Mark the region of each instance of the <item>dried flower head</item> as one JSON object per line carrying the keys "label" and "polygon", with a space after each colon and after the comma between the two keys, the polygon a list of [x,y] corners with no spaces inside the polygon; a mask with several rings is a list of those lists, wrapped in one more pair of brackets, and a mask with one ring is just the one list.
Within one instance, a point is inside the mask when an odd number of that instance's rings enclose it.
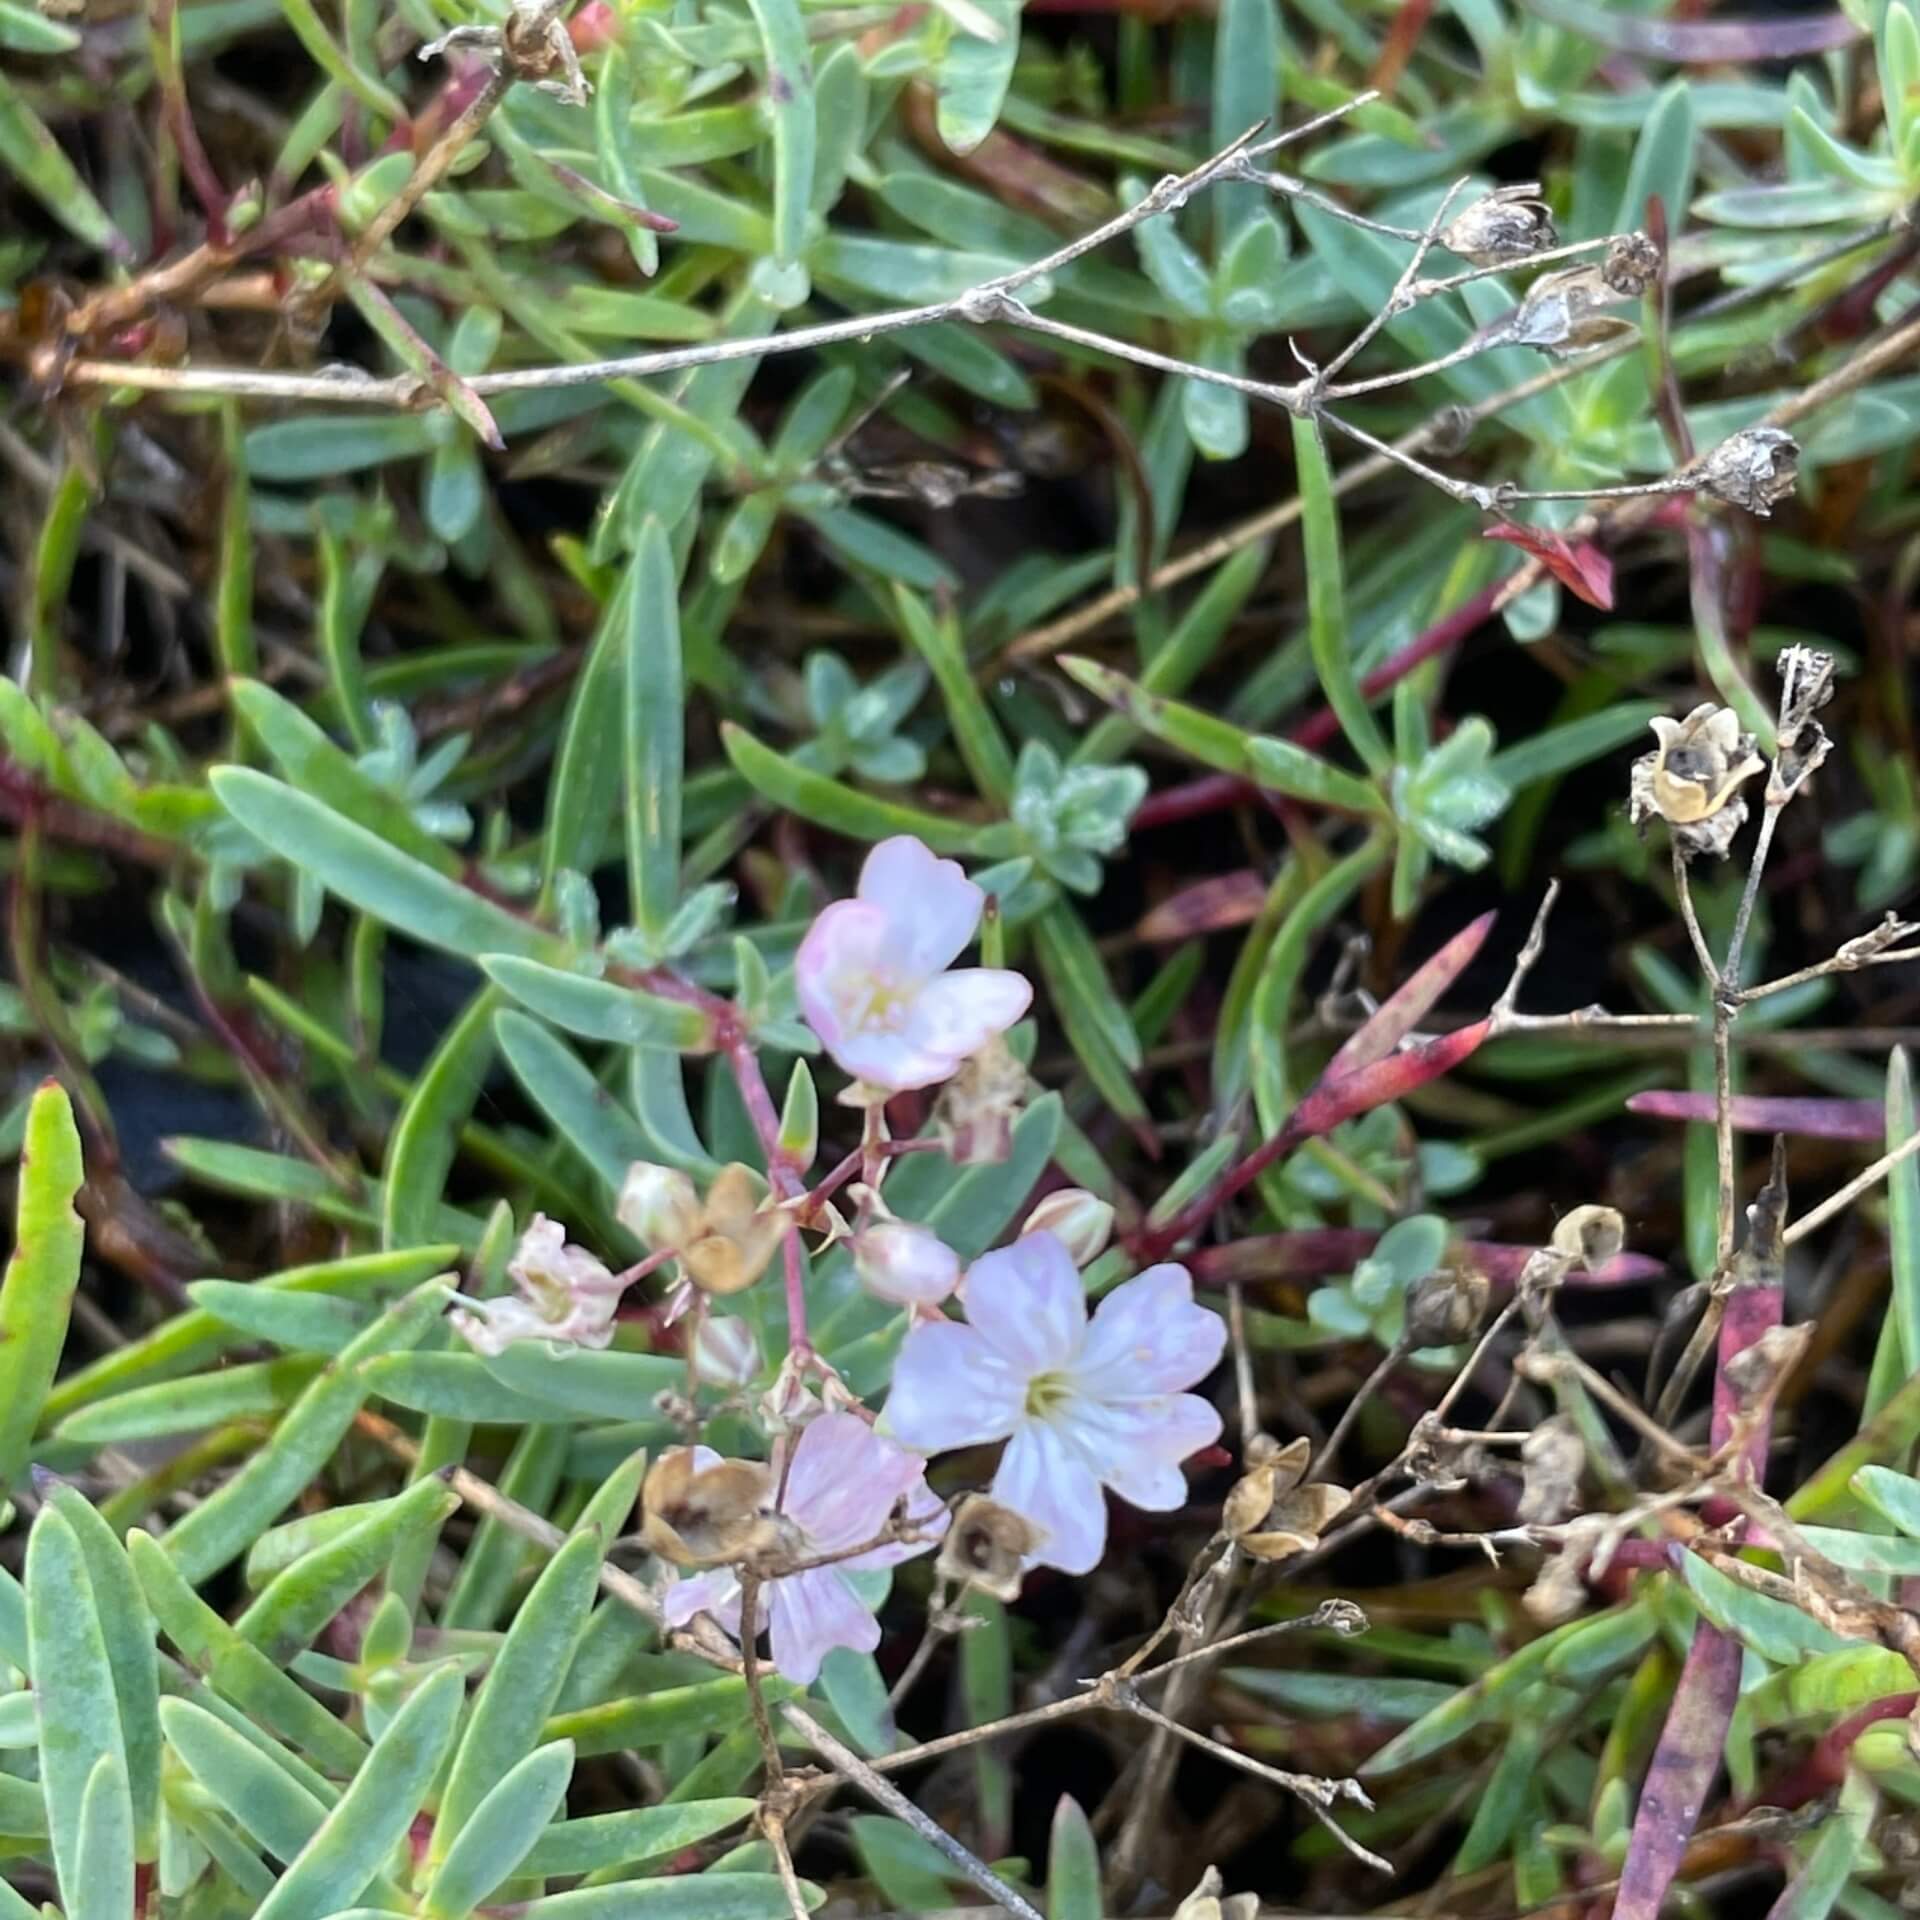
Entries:
{"label": "dried flower head", "polygon": [[1602,1205],[1585,1205],[1571,1210],[1556,1223],[1549,1243],[1555,1250],[1567,1254],[1587,1273],[1597,1272],[1621,1252],[1625,1244],[1625,1221],[1618,1209]]}
{"label": "dried flower head", "polygon": [[1587,1604],[1587,1588],[1577,1555],[1564,1551],[1547,1555],[1536,1578],[1522,1597],[1522,1606],[1529,1618],[1542,1627],[1558,1625],[1577,1616]]}
{"label": "dried flower head", "polygon": [[1116,1213],[1112,1205],[1081,1188],[1066,1188],[1049,1195],[1035,1206],[1020,1229],[1022,1233],[1048,1231],[1062,1242],[1077,1268],[1085,1269],[1106,1249],[1112,1233]]}
{"label": "dried flower head", "polygon": [[1734,710],[1704,702],[1679,721],[1659,715],[1650,724],[1659,744],[1654,752],[1635,762],[1631,779],[1630,816],[1636,825],[1655,815],[1667,822],[1681,851],[1690,857],[1705,852],[1724,859],[1747,810],[1737,788],[1764,768],[1751,735],[1744,731]]}
{"label": "dried flower head", "polygon": [[1578,1507],[1580,1481],[1585,1467],[1587,1450],[1571,1417],[1557,1413],[1540,1423],[1521,1445],[1523,1485],[1517,1516],[1523,1524],[1559,1524]]}
{"label": "dried flower head", "polygon": [[1027,1071],[997,1034],[965,1061],[941,1091],[934,1115],[934,1130],[945,1152],[958,1165],[1001,1164],[1010,1156],[1013,1122],[1024,1100],[1028,1081]]}
{"label": "dried flower head", "polygon": [[1041,1531],[1023,1515],[981,1494],[969,1494],[956,1506],[937,1561],[937,1571],[945,1578],[961,1585],[974,1587],[1010,1605],[1019,1596],[1024,1565],[1041,1545]]}
{"label": "dried flower head", "polygon": [[615,1313],[626,1284],[588,1251],[566,1241],[564,1225],[543,1215],[534,1216],[506,1268],[516,1287],[515,1297],[478,1301],[450,1316],[454,1327],[478,1353],[496,1355],[517,1340],[542,1339],[602,1350],[612,1341]]}
{"label": "dried flower head", "polygon": [[1776,665],[1782,681],[1775,759],[1768,781],[1767,803],[1779,806],[1792,798],[1825,760],[1833,742],[1814,716],[1833,698],[1834,658],[1822,650],[1797,645],[1783,650]]}
{"label": "dried flower head", "polygon": [[705,1291],[722,1296],[743,1290],[763,1274],[777,1250],[786,1226],[784,1215],[769,1205],[763,1178],[737,1161],[724,1167],[710,1185],[696,1236],[679,1249],[688,1276]]}
{"label": "dried flower head", "polygon": [[1656,281],[1662,269],[1663,259],[1659,245],[1646,233],[1636,231],[1613,236],[1604,254],[1600,268],[1601,278],[1612,291],[1625,297],[1638,298]]}
{"label": "dried flower head", "polygon": [[642,1489],[643,1518],[640,1537],[650,1551],[682,1568],[702,1567],[751,1558],[774,1550],[782,1544],[788,1529],[770,1510],[774,1487],[765,1464],[723,1457],[707,1446],[669,1448],[650,1467]]}
{"label": "dried flower head", "polygon": [[628,1168],[616,1205],[616,1218],[651,1251],[680,1250],[701,1234],[702,1208],[694,1184],[683,1171],[638,1160]]}
{"label": "dried flower head", "polygon": [[1809,1321],[1790,1326],[1775,1326],[1765,1329],[1749,1346],[1725,1362],[1722,1370],[1744,1410],[1755,1410],[1769,1403],[1810,1346],[1814,1328]]}
{"label": "dried flower head", "polygon": [[1455,217],[1440,235],[1440,245],[1478,267],[1495,267],[1521,261],[1557,245],[1557,235],[1549,208],[1538,196],[1537,183],[1518,183],[1494,189]]}
{"label": "dried flower head", "polygon": [[1222,1529],[1238,1548],[1255,1559],[1272,1562],[1286,1559],[1315,1547],[1324,1529],[1352,1503],[1348,1491],[1325,1483],[1299,1485],[1310,1458],[1310,1443],[1302,1436],[1282,1448],[1266,1435],[1257,1435],[1247,1448],[1248,1469],[1223,1504]]}
{"label": "dried flower head", "polygon": [[1223,1880],[1217,1867],[1208,1865],[1196,1886],[1176,1908],[1173,1920],[1257,1920],[1260,1903],[1257,1893],[1247,1892],[1222,1897]]}
{"label": "dried flower head", "polygon": [[1623,296],[1604,279],[1601,268],[1588,264],[1540,276],[1498,329],[1500,341],[1558,354],[1570,354],[1605,345],[1636,331],[1635,322],[1612,310],[1619,307]]}
{"label": "dried flower head", "polygon": [[1773,505],[1793,492],[1796,483],[1799,448],[1792,435],[1775,427],[1757,426],[1737,431],[1707,454],[1700,473],[1700,488],[1713,497],[1759,517],[1768,517]]}
{"label": "dried flower head", "polygon": [[1473,1267],[1441,1268],[1419,1280],[1408,1297],[1405,1325],[1406,1338],[1416,1348],[1453,1346],[1471,1337],[1478,1327],[1490,1298],[1491,1286],[1488,1276]]}

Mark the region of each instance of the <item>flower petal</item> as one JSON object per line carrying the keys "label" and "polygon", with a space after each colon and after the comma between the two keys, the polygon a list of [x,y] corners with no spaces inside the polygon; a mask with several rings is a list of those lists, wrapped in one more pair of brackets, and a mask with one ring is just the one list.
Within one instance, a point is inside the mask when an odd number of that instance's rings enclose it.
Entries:
{"label": "flower petal", "polygon": [[795,987],[802,1015],[831,1053],[855,1032],[866,997],[865,983],[891,961],[892,930],[886,913],[876,905],[856,900],[842,900],[829,905],[818,914],[802,939],[795,958]]}
{"label": "flower petal", "polygon": [[816,1679],[826,1654],[840,1646],[867,1653],[877,1648],[881,1637],[879,1623],[834,1568],[817,1568],[771,1582],[765,1594],[773,1665],[787,1679],[805,1687]]}
{"label": "flower petal", "polygon": [[1057,1428],[1045,1422],[1029,1419],[1014,1433],[992,1485],[992,1499],[1029,1519],[1044,1534],[1033,1561],[1070,1573],[1090,1572],[1104,1553],[1107,1527],[1106,1506],[1098,1479]]}
{"label": "flower petal", "polygon": [[708,1612],[730,1633],[737,1637],[740,1623],[740,1584],[732,1570],[722,1568],[675,1581],[662,1595],[663,1620],[670,1627],[683,1626],[699,1613]]}
{"label": "flower petal", "polygon": [[1086,1306],[1082,1281],[1062,1241],[1045,1230],[1024,1235],[1012,1245],[981,1256],[968,1270],[963,1297],[969,1322],[1025,1381],[1037,1374],[1068,1369],[1080,1358],[1086,1327]]}
{"label": "flower petal", "polygon": [[871,1539],[881,1531],[896,1504],[924,1484],[925,1460],[881,1436],[854,1412],[825,1413],[806,1425],[795,1448],[787,1482],[785,1514],[803,1529],[813,1550],[827,1554]]}
{"label": "flower petal", "polygon": [[1171,1511],[1186,1505],[1190,1494],[1179,1462],[1217,1440],[1222,1429],[1221,1417],[1211,1403],[1196,1395],[1178,1394],[1108,1403],[1076,1398],[1056,1419],[1056,1425],[1077,1454],[1102,1483],[1135,1506],[1152,1511]]}
{"label": "flower petal", "polygon": [[883,1419],[885,1430],[903,1445],[927,1454],[998,1440],[1012,1432],[1021,1416],[1028,1377],[974,1328],[945,1320],[919,1322],[908,1334],[897,1359]]}
{"label": "flower petal", "polygon": [[875,845],[865,861],[857,890],[860,901],[880,906],[891,924],[895,951],[922,979],[944,970],[972,939],[984,908],[985,895],[954,860],[938,858],[919,839],[902,834]]}
{"label": "flower petal", "polygon": [[940,974],[927,981],[914,998],[902,1036],[920,1052],[950,1058],[953,1068],[1023,1017],[1032,1001],[1032,984],[1020,973],[1003,969],[969,968]]}
{"label": "flower petal", "polygon": [[1082,1348],[1075,1383],[1080,1393],[1095,1401],[1114,1401],[1171,1393],[1193,1386],[1217,1365],[1226,1344],[1226,1326],[1218,1314],[1194,1304],[1188,1270],[1174,1263],[1154,1267],[1117,1287],[1099,1303]]}

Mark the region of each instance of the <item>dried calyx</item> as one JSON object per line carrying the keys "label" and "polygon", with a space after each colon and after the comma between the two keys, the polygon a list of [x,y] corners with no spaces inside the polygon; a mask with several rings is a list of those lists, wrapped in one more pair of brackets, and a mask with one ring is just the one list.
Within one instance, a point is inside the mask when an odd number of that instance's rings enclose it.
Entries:
{"label": "dried calyx", "polygon": [[1517,1518],[1524,1524],[1559,1524],[1575,1511],[1579,1502],[1579,1484],[1587,1461],[1584,1443],[1570,1415],[1556,1414],[1546,1419],[1530,1433],[1521,1448],[1523,1483]]}
{"label": "dried calyx", "polygon": [[1519,183],[1495,189],[1457,215],[1440,235],[1439,245],[1482,269],[1520,262],[1557,245],[1557,235],[1548,205],[1538,197],[1537,183]]}
{"label": "dried calyx", "polygon": [[1026,1517],[981,1494],[969,1494],[958,1504],[940,1550],[936,1570],[948,1580],[978,1589],[1008,1604],[1019,1596],[1025,1563],[1042,1543],[1042,1533]]}
{"label": "dried calyx", "polygon": [[1615,311],[1626,296],[1606,279],[1602,267],[1587,264],[1543,275],[1533,283],[1514,312],[1494,327],[1500,341],[1558,354],[1574,353],[1607,345],[1637,331],[1634,321]]}
{"label": "dried calyx", "polygon": [[792,1546],[798,1538],[790,1523],[770,1511],[774,1490],[771,1476],[765,1464],[725,1458],[704,1447],[680,1447],[667,1450],[650,1468],[643,1486],[641,1540],[648,1549],[677,1566],[691,1568],[751,1560]]}
{"label": "dried calyx", "polygon": [[1772,506],[1795,490],[1799,449],[1792,435],[1776,427],[1756,426],[1738,431],[1708,453],[1699,473],[1699,488],[1713,497],[1760,517],[1769,517]]}
{"label": "dried calyx", "polygon": [[1625,1223],[1620,1211],[1609,1206],[1590,1204],[1572,1209],[1556,1223],[1549,1242],[1554,1249],[1568,1255],[1585,1273],[1595,1273],[1622,1252],[1625,1244]]}
{"label": "dried calyx", "polygon": [[1347,1491],[1325,1483],[1299,1484],[1310,1459],[1311,1446],[1303,1436],[1283,1447],[1266,1435],[1256,1435],[1247,1445],[1247,1471],[1227,1496],[1222,1515],[1222,1530],[1240,1550],[1263,1562],[1284,1560],[1315,1547],[1324,1529],[1352,1503]]}
{"label": "dried calyx", "polygon": [[1408,1343],[1417,1348],[1453,1346],[1471,1337],[1480,1324],[1492,1290],[1487,1275],[1472,1267],[1443,1268],[1424,1277],[1412,1290],[1407,1306],[1405,1332]]}
{"label": "dried calyx", "polygon": [[1791,799],[1825,760],[1833,743],[1814,715],[1833,698],[1834,658],[1822,650],[1796,645],[1782,652],[1777,665],[1782,683],[1779,708],[1778,743],[1766,793],[1769,804],[1780,805]]}
{"label": "dried calyx", "polygon": [[1173,1920],[1256,1920],[1260,1906],[1259,1894],[1247,1892],[1222,1897],[1223,1881],[1218,1869],[1209,1865],[1197,1885],[1176,1908]]}
{"label": "dried calyx", "polygon": [[673,1252],[692,1281],[710,1294],[730,1294],[744,1289],[762,1276],[778,1248],[787,1224],[786,1216],[769,1204],[764,1180],[741,1162],[724,1166],[710,1184],[703,1204],[685,1173],[638,1161],[630,1167],[616,1207],[616,1217],[654,1252]]}
{"label": "dried calyx", "polygon": [[1659,744],[1654,752],[1635,762],[1631,775],[1630,816],[1635,826],[1656,815],[1668,824],[1681,851],[1690,858],[1705,852],[1724,859],[1747,810],[1738,788],[1765,766],[1732,709],[1703,702],[1680,721],[1661,715],[1649,722]]}
{"label": "dried calyx", "polygon": [[1011,1153],[1013,1123],[1024,1099],[1027,1085],[1027,1071],[997,1034],[966,1060],[941,1090],[934,1116],[934,1130],[944,1150],[957,1165],[1002,1164]]}

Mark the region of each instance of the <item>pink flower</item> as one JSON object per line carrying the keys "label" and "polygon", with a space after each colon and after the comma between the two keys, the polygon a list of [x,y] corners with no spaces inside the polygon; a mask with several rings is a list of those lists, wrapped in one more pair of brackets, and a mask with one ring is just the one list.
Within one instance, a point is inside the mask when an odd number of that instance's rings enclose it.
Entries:
{"label": "pink flower", "polygon": [[1219,1315],[1194,1305],[1188,1272],[1176,1264],[1157,1265],[1113,1290],[1088,1322],[1082,1282],[1066,1249],[1053,1234],[1040,1230],[974,1262],[963,1287],[968,1323],[932,1319],[910,1330],[896,1364],[883,1424],[903,1444],[927,1453],[1009,1439],[992,1487],[993,1500],[1027,1517],[1044,1534],[1035,1561],[1071,1573],[1089,1572],[1103,1556],[1107,1524],[1103,1485],[1141,1509],[1170,1512],[1184,1504],[1188,1493],[1179,1462],[1218,1438],[1222,1421],[1209,1401],[1182,1390],[1204,1377],[1220,1359],[1227,1333]]}
{"label": "pink flower", "polygon": [[599,1260],[579,1246],[566,1243],[563,1224],[536,1213],[507,1267],[518,1297],[476,1302],[451,1316],[453,1325],[478,1353],[496,1355],[517,1339],[544,1339],[599,1349],[609,1346],[613,1335],[615,1313],[625,1285]]}
{"label": "pink flower", "polygon": [[961,1272],[959,1256],[927,1228],[894,1219],[882,1219],[871,1222],[852,1237],[850,1244],[855,1271],[864,1286],[877,1297],[897,1305],[935,1307],[955,1291]]}
{"label": "pink flower", "polygon": [[981,968],[947,970],[976,933],[985,897],[953,861],[936,858],[918,839],[901,835],[874,846],[863,867],[857,897],[828,904],[809,927],[796,955],[795,978],[802,1014],[836,1062],[854,1079],[891,1092],[926,1087],[949,1079],[963,1061],[1020,1018],[1031,1002],[1031,985],[1018,972]]}
{"label": "pink flower", "polygon": [[[827,1653],[840,1646],[871,1653],[880,1643],[879,1623],[844,1576],[849,1572],[890,1566],[928,1551],[946,1524],[945,1510],[924,1485],[924,1461],[879,1436],[854,1413],[828,1413],[815,1418],[800,1434],[788,1474],[784,1514],[801,1534],[800,1556],[813,1559],[859,1545],[881,1533],[898,1503],[907,1501],[907,1519],[928,1537],[922,1541],[890,1544],[823,1566],[769,1580],[761,1590],[760,1607],[769,1632],[773,1663],[782,1675],[800,1685],[812,1684]],[[664,1616],[669,1626],[682,1626],[698,1612],[708,1612],[737,1637],[740,1627],[740,1586],[735,1570],[722,1568],[675,1582],[664,1594]],[[720,1456],[698,1447],[695,1466],[716,1465]]]}

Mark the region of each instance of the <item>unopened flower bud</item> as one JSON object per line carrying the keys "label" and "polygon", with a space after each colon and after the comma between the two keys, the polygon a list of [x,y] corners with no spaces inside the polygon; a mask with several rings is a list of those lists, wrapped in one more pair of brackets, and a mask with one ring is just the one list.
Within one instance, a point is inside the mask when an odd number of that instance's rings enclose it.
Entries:
{"label": "unopened flower bud", "polygon": [[1019,1597],[1024,1564],[1043,1542],[1044,1533],[1023,1515],[983,1495],[973,1494],[960,1501],[942,1543],[936,1566],[942,1577],[980,1590],[1009,1604]]}
{"label": "unopened flower bud", "polygon": [[959,1256],[926,1227],[892,1219],[879,1219],[857,1232],[850,1242],[855,1271],[868,1291],[893,1304],[914,1307],[936,1307],[953,1293],[962,1275]]}
{"label": "unopened flower bud", "polygon": [[651,1251],[680,1250],[699,1237],[702,1230],[702,1210],[696,1189],[685,1172],[638,1160],[628,1168],[615,1209],[616,1219]]}
{"label": "unopened flower bud", "polygon": [[1743,427],[1715,447],[1700,470],[1700,491],[1764,519],[1773,511],[1775,502],[1787,498],[1800,476],[1800,444],[1780,427]]}
{"label": "unopened flower bud", "polygon": [[1737,789],[1765,766],[1732,709],[1703,702],[1680,721],[1660,715],[1649,723],[1659,744],[1656,750],[1635,762],[1631,775],[1630,816],[1636,824],[1655,814],[1667,823],[1683,853],[1726,856],[1733,836],[1746,817],[1746,806]]}
{"label": "unopened flower bud", "polygon": [[1489,1277],[1475,1268],[1440,1269],[1418,1281],[1409,1298],[1406,1316],[1406,1332],[1414,1347],[1449,1347],[1469,1338],[1478,1327],[1490,1297]]}
{"label": "unopened flower bud", "polygon": [[650,1551],[684,1569],[748,1559],[781,1545],[786,1530],[779,1517],[767,1511],[773,1496],[772,1478],[764,1464],[723,1457],[705,1446],[667,1449],[649,1469],[642,1491],[644,1514],[640,1536]]}
{"label": "unopened flower bud", "polygon": [[1520,184],[1495,189],[1457,215],[1439,237],[1442,247],[1479,267],[1494,267],[1521,261],[1557,245],[1557,236],[1550,211],[1533,185]]}
{"label": "unopened flower bud", "polygon": [[1067,1188],[1047,1196],[1029,1213],[1020,1233],[1050,1232],[1065,1246],[1076,1268],[1084,1269],[1100,1256],[1110,1242],[1115,1216],[1114,1206],[1083,1189]]}
{"label": "unopened flower bud", "polygon": [[750,1322],[738,1317],[706,1316],[700,1320],[688,1351],[693,1378],[700,1384],[723,1389],[737,1389],[748,1385],[760,1372],[762,1358],[758,1339]]}
{"label": "unopened flower bud", "polygon": [[679,1249],[682,1262],[693,1281],[708,1293],[724,1295],[744,1290],[760,1277],[774,1256],[786,1227],[784,1215],[766,1206],[766,1188],[759,1175],[737,1161],[723,1168],[710,1185],[698,1236]]}
{"label": "unopened flower bud", "polygon": [[1549,1242],[1555,1250],[1569,1255],[1587,1273],[1597,1272],[1621,1252],[1625,1244],[1625,1221],[1617,1209],[1601,1205],[1586,1205],[1573,1209],[1556,1223]]}
{"label": "unopened flower bud", "polygon": [[1637,231],[1613,236],[1603,256],[1600,273],[1606,285],[1621,296],[1638,298],[1659,277],[1663,263],[1660,248],[1649,235]]}

